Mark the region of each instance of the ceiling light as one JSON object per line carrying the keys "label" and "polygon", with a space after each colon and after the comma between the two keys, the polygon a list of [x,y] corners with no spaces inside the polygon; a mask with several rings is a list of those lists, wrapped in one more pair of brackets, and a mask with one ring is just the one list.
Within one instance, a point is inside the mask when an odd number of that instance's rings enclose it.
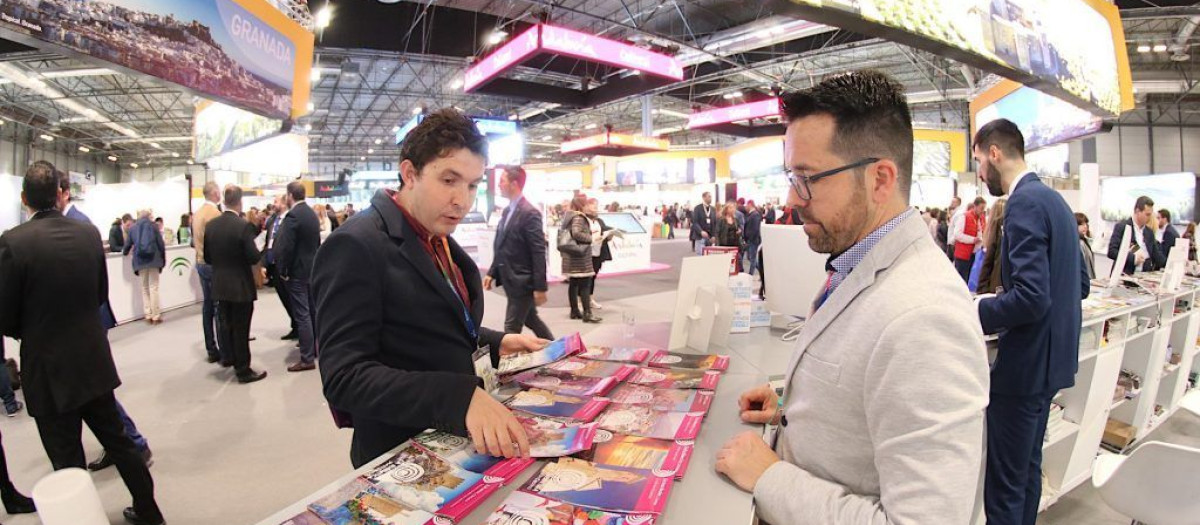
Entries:
{"label": "ceiling light", "polygon": [[135,162],[131,163],[130,162],[130,166],[135,169],[139,167],[139,164]]}
{"label": "ceiling light", "polygon": [[375,139],[374,142],[375,145],[380,145],[382,142],[382,140],[380,139]]}
{"label": "ceiling light", "polygon": [[741,98],[744,94],[740,91],[735,91],[729,94],[734,98]]}
{"label": "ceiling light", "polygon": [[508,33],[499,29],[497,29],[488,35],[487,40],[488,45],[494,45],[498,44],[504,40],[508,35]]}
{"label": "ceiling light", "polygon": [[511,114],[508,116],[508,120],[513,121],[514,121],[518,120],[519,116],[516,114]]}
{"label": "ceiling light", "polygon": [[450,85],[451,89],[457,90],[463,87],[464,83],[462,79],[455,79]]}
{"label": "ceiling light", "polygon": [[117,157],[113,155],[108,155],[107,158],[110,162],[116,162],[119,160],[118,157]]}
{"label": "ceiling light", "polygon": [[1151,46],[1146,44],[1141,44],[1143,45],[1138,45],[1136,49],[1138,53],[1149,53],[1151,50]]}
{"label": "ceiling light", "polygon": [[162,147],[159,143],[155,142],[149,142],[148,145],[152,147],[157,149],[161,149]]}
{"label": "ceiling light", "polygon": [[396,133],[400,130],[400,126],[394,126],[392,129],[392,133]]}
{"label": "ceiling light", "polygon": [[0,119],[0,125],[2,125],[6,122],[2,119]]}
{"label": "ceiling light", "polygon": [[639,76],[641,75],[641,71],[637,70],[631,70],[629,74],[631,76]]}
{"label": "ceiling light", "polygon": [[372,154],[376,151],[372,148],[369,148],[367,151],[368,154]]}
{"label": "ceiling light", "polygon": [[194,161],[190,159],[186,161],[188,165],[194,165]]}
{"label": "ceiling light", "polygon": [[1159,53],[1167,51],[1167,46],[1164,44],[1158,44],[1153,46],[1152,50],[1157,53]]}
{"label": "ceiling light", "polygon": [[315,109],[315,105],[312,101],[308,102],[306,106],[307,112],[313,112]]}
{"label": "ceiling light", "polygon": [[[414,115],[418,115],[422,113],[423,112],[423,108],[421,106],[417,106],[412,109],[412,114]],[[398,131],[399,127],[395,127],[396,131]]]}
{"label": "ceiling light", "polygon": [[310,78],[311,82],[320,82],[322,74],[320,69],[317,68],[313,68],[310,73]]}
{"label": "ceiling light", "polygon": [[366,159],[366,157],[365,156],[361,156],[360,159],[360,161],[365,161]]}
{"label": "ceiling light", "polygon": [[47,134],[40,134],[40,138],[51,143],[54,139],[55,138]]}
{"label": "ceiling light", "polygon": [[179,158],[180,156],[181,155],[177,152],[172,152],[171,155],[174,158]]}
{"label": "ceiling light", "polygon": [[79,146],[78,149],[80,152],[87,153],[91,151],[90,148],[89,148],[85,146]]}
{"label": "ceiling light", "polygon": [[312,129],[312,124],[310,123],[306,123],[304,126],[304,130],[307,131],[311,131]]}
{"label": "ceiling light", "polygon": [[541,140],[546,141],[552,140],[554,136],[550,135],[546,135],[542,137]]}
{"label": "ceiling light", "polygon": [[118,75],[116,71],[106,68],[77,68],[73,69],[66,69],[62,70],[41,72],[41,76],[45,78],[62,78],[92,76],[99,76]]}
{"label": "ceiling light", "polygon": [[599,126],[598,125],[594,123],[590,123],[585,126],[584,129],[588,130],[595,129]]}
{"label": "ceiling light", "polygon": [[315,14],[315,25],[318,29],[322,29],[326,28],[330,25],[332,17],[332,8],[327,4]]}

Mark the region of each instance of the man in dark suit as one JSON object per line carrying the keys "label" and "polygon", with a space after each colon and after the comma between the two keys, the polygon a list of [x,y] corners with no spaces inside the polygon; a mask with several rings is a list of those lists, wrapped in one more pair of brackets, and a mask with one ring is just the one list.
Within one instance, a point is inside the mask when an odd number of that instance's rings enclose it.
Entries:
{"label": "man in dark suit", "polygon": [[976,135],[973,150],[980,176],[993,196],[1009,195],[1000,250],[1003,289],[996,295],[986,294],[977,299],[980,320],[985,334],[999,334],[999,350],[991,372],[990,402],[987,411],[987,460],[985,486],[985,509],[988,525],[1035,524],[1040,500],[1042,449],[1050,401],[1059,390],[1073,385],[1078,366],[1078,348],[1081,325],[1081,301],[1089,292],[1073,214],[1061,195],[1041,182],[1024,161],[1024,137],[1016,125],[1004,118],[987,123]]}
{"label": "man in dark suit", "polygon": [[547,262],[546,239],[542,229],[542,220],[540,212],[522,196],[527,174],[520,166],[502,167],[498,187],[502,195],[511,201],[502,214],[494,241],[494,258],[490,269],[483,281],[484,290],[490,290],[494,285],[504,287],[507,300],[505,333],[519,334],[526,325],[539,337],[545,339],[554,339],[551,331],[538,314],[537,307],[547,302],[547,289],[546,274]]}
{"label": "man in dark suit", "polygon": [[54,168],[35,164],[25,174],[22,197],[34,218],[0,236],[0,333],[21,341],[22,382],[30,415],[34,416],[42,442],[54,469],[86,467],[80,434],[82,422],[87,424],[116,465],[133,498],[133,506],[124,510],[125,518],[132,524],[160,524],[164,521],[153,495],[153,480],[136,446],[125,432],[112,391],[121,384],[98,312],[102,302],[107,299],[108,285],[105,257],[97,228],[64,217],[55,205],[61,191]]}
{"label": "man in dark suit", "polygon": [[477,451],[508,457],[529,455],[527,436],[511,412],[483,389],[483,381],[476,376],[476,351],[486,345],[491,367],[498,366],[500,355],[539,349],[544,341],[525,334],[506,334],[482,327],[484,299],[478,266],[450,236],[470,209],[485,166],[486,141],[473,122],[454,109],[444,109],[427,116],[402,142],[400,191],[379,190],[368,208],[328,237],[317,253],[312,280],[323,391],[340,424],[354,426],[350,455],[356,468],[392,449],[429,427],[472,438]]}
{"label": "man in dark suit", "polygon": [[281,337],[281,340],[295,340],[299,338],[296,321],[286,283],[279,274],[278,270],[275,246],[278,240],[280,229],[287,214],[286,195],[278,195],[274,203],[274,213],[266,220],[265,229],[267,233],[264,245],[262,259],[268,275],[268,280],[278,296],[289,318],[291,328],[290,332]]}
{"label": "man in dark suit", "polygon": [[1165,268],[1166,260],[1180,235],[1171,224],[1171,213],[1167,208],[1158,210],[1158,229],[1161,233],[1160,251],[1163,259],[1163,265]]}
{"label": "man in dark suit", "polygon": [[249,349],[250,329],[253,314],[254,302],[257,298],[252,266],[260,260],[260,254],[255,243],[256,228],[241,217],[242,189],[235,185],[227,185],[224,191],[224,212],[206,225],[204,240],[204,260],[213,267],[212,297],[217,302],[218,318],[218,345],[226,350],[231,360],[222,362],[222,366],[234,366],[238,382],[245,384],[261,380],[268,374],[264,371],[258,372],[250,367],[251,358]]}
{"label": "man in dark suit", "polygon": [[1140,267],[1144,271],[1155,271],[1165,267],[1166,257],[1149,226],[1149,222],[1154,214],[1154,201],[1146,196],[1139,196],[1135,202],[1135,208],[1132,217],[1119,222],[1115,226],[1111,236],[1107,254],[1109,258],[1115,261],[1119,255],[1120,247],[1126,227],[1133,227],[1131,238],[1131,248],[1124,264],[1123,274],[1130,275],[1135,274],[1135,268]]}
{"label": "man in dark suit", "polygon": [[695,207],[692,213],[691,228],[689,238],[693,243],[696,255],[703,255],[703,248],[710,244],[711,238],[714,233],[713,229],[716,223],[715,209],[712,206],[712,197],[710,192],[704,192],[702,196],[703,202]]}
{"label": "man in dark suit", "polygon": [[275,246],[278,273],[286,284],[299,337],[300,351],[300,360],[288,368],[289,373],[315,369],[316,352],[313,329],[310,293],[310,280],[313,262],[320,243],[320,225],[316,214],[305,202],[305,187],[299,180],[288,184],[284,204],[289,208]]}

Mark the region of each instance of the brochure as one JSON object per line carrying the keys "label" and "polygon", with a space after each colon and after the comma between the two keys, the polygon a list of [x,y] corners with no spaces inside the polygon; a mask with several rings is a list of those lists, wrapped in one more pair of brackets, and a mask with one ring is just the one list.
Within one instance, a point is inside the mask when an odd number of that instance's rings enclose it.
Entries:
{"label": "brochure", "polygon": [[362,478],[373,484],[381,493],[402,504],[455,521],[467,516],[470,512],[501,486],[502,479],[488,478],[467,470],[441,458],[417,444],[412,443],[391,458],[378,466]]}
{"label": "brochure", "polygon": [[499,508],[488,517],[483,525],[651,525],[654,521],[654,516],[649,514],[626,515],[585,508],[542,496],[517,490],[511,493],[502,503]]}
{"label": "brochure", "polygon": [[592,346],[578,356],[579,357],[592,360],[628,363],[635,364],[641,364],[650,355],[650,349],[645,348],[625,347]]}
{"label": "brochure", "polygon": [[303,512],[282,522],[280,525],[327,525],[327,522],[322,519],[311,511],[306,510]]}
{"label": "brochure", "polygon": [[437,455],[469,471],[489,477],[502,479],[505,485],[535,462],[530,458],[504,458],[477,453],[470,439],[435,430],[428,430],[412,438],[416,443]]}
{"label": "brochure", "polygon": [[600,428],[615,433],[672,440],[691,440],[696,438],[704,417],[704,413],[690,413],[659,411],[647,406],[620,404],[611,404],[596,420]]}
{"label": "brochure", "polygon": [[593,448],[575,455],[575,457],[600,464],[669,472],[674,472],[675,479],[682,479],[687,469],[694,447],[694,440],[667,440],[619,434],[614,434],[606,430],[601,429],[596,432]]}
{"label": "brochure", "polygon": [[566,457],[547,465],[523,486],[523,490],[571,504],[605,511],[638,514],[660,514],[665,506],[673,481],[673,474],[646,470],[595,464],[587,461]]}
{"label": "brochure", "polygon": [[613,403],[648,406],[657,410],[676,412],[697,412],[706,413],[711,406],[714,396],[714,392],[703,390],[690,390],[655,388],[650,386],[628,383],[620,385],[608,396]]}
{"label": "brochure", "polygon": [[540,350],[534,352],[515,354],[501,357],[497,373],[501,376],[509,376],[518,372],[543,366],[563,359],[586,350],[579,335],[576,333],[551,342]]}
{"label": "brochure", "polygon": [[603,378],[611,377],[621,382],[638,368],[633,365],[573,358],[561,361],[545,366],[544,373],[562,376]]}
{"label": "brochure", "polygon": [[534,415],[558,418],[566,418],[583,422],[591,422],[609,403],[608,398],[598,397],[568,396],[541,389],[530,389],[518,392],[504,402],[511,408]]}
{"label": "brochure", "polygon": [[530,456],[537,458],[559,457],[574,454],[592,448],[597,428],[596,423],[574,424],[552,419],[537,417],[527,417],[516,415],[518,420],[524,428],[530,443]]}
{"label": "brochure", "polygon": [[618,382],[615,378],[611,377],[598,378],[594,377],[577,377],[547,373],[543,369],[526,371],[516,375],[513,379],[521,386],[527,388],[536,388],[555,392],[560,394],[578,396],[601,396],[607,394]]}
{"label": "brochure", "polygon": [[647,366],[659,368],[724,371],[728,369],[730,359],[728,355],[694,354],[671,352],[660,350],[652,356]]}
{"label": "brochure", "polygon": [[659,388],[692,389],[715,390],[720,379],[721,373],[714,371],[646,368],[638,368],[628,379],[629,383],[641,384]]}
{"label": "brochure", "polygon": [[356,478],[354,481],[319,499],[309,505],[309,510],[317,515],[325,523],[331,525],[423,525],[434,518],[433,514],[404,504],[388,497],[378,488],[362,478]]}

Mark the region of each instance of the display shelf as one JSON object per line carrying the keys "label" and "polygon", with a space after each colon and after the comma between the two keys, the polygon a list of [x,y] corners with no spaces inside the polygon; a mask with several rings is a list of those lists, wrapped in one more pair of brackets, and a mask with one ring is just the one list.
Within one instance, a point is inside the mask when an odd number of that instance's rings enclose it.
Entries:
{"label": "display shelf", "polygon": [[1160,377],[1164,378],[1178,371],[1181,365],[1178,364],[1173,364],[1164,367]]}
{"label": "display shelf", "polygon": [[1043,446],[1043,450],[1057,444],[1068,438],[1075,436],[1078,432],[1081,426],[1064,419],[1059,423],[1059,427],[1054,434],[1050,435],[1049,439],[1045,440]]}
{"label": "display shelf", "polygon": [[1109,411],[1116,410],[1126,403],[1134,400],[1138,398],[1142,393],[1140,392],[1132,397],[1126,397],[1116,401],[1112,403]]}

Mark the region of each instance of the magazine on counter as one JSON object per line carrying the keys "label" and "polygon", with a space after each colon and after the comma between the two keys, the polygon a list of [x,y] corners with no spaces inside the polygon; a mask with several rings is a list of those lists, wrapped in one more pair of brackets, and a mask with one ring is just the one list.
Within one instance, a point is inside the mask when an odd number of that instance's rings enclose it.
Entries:
{"label": "magazine on counter", "polygon": [[416,443],[437,455],[469,471],[489,477],[501,479],[505,485],[535,462],[530,458],[502,458],[476,452],[472,440],[440,431],[428,430],[412,438]]}
{"label": "magazine on counter", "polygon": [[676,412],[695,412],[706,413],[711,406],[714,396],[713,391],[655,388],[650,386],[630,383],[620,384],[609,396],[612,403],[648,406],[657,410]]}
{"label": "magazine on counter", "polygon": [[586,350],[579,334],[577,333],[555,340],[539,350],[534,352],[515,354],[501,357],[497,373],[504,381],[504,376],[510,376],[518,372],[544,366],[582,352]]}
{"label": "magazine on counter", "polygon": [[655,517],[650,514],[623,514],[585,508],[535,494],[518,490],[511,493],[487,519],[483,525],[652,525]]}
{"label": "magazine on counter", "polygon": [[673,474],[640,469],[602,465],[573,458],[565,457],[547,465],[522,486],[522,490],[567,503],[604,511],[635,514],[660,514],[664,508],[673,483]]}
{"label": "magazine on counter", "polygon": [[650,349],[645,348],[598,346],[590,346],[585,352],[579,354],[579,357],[592,360],[616,362],[636,364],[640,364],[646,360],[650,353]]}
{"label": "magazine on counter", "polygon": [[603,396],[618,384],[618,380],[612,377],[577,377],[553,373],[546,373],[545,368],[518,373],[512,380],[526,388],[534,388],[546,390],[566,395],[583,396]]}
{"label": "magazine on counter", "polygon": [[667,440],[620,434],[615,434],[606,430],[601,429],[596,432],[592,449],[575,454],[575,457],[601,464],[668,472],[674,472],[675,479],[682,479],[687,470],[694,447],[694,440]]}
{"label": "magazine on counter", "polygon": [[536,458],[560,457],[578,453],[589,449],[593,446],[596,433],[598,429],[595,423],[578,424],[547,418],[532,416],[527,417],[519,414],[515,416],[524,428],[530,444],[530,456]]}
{"label": "magazine on counter", "polygon": [[575,358],[571,358],[550,364],[543,369],[543,373],[562,376],[602,378],[611,377],[619,382],[624,380],[638,368],[633,365]]}
{"label": "magazine on counter", "polygon": [[502,480],[497,478],[488,478],[460,467],[412,442],[395,455],[362,477],[374,485],[382,493],[400,503],[456,522],[466,516],[489,496],[500,488]]}
{"label": "magazine on counter", "polygon": [[328,523],[310,510],[305,510],[305,511],[282,522],[278,525],[328,525]]}
{"label": "magazine on counter", "polygon": [[648,366],[658,368],[665,368],[699,370],[707,370],[724,371],[728,369],[730,359],[728,355],[694,354],[671,352],[660,350],[651,357]]}
{"label": "magazine on counter", "polygon": [[434,514],[405,504],[387,496],[381,489],[362,478],[356,478],[354,481],[315,501],[307,507],[328,525],[365,525],[369,524],[392,525],[423,525],[434,518]]}
{"label": "magazine on counter", "polygon": [[659,411],[647,406],[620,404],[613,403],[596,420],[600,428],[615,433],[671,440],[691,440],[697,437],[705,413],[690,413]]}
{"label": "magazine on counter", "polygon": [[713,371],[649,368],[639,368],[628,377],[627,382],[650,386],[657,388],[692,389],[715,390],[720,379],[722,373]]}
{"label": "magazine on counter", "polygon": [[609,399],[600,397],[568,396],[541,389],[530,389],[518,392],[504,402],[510,408],[534,415],[556,418],[565,418],[583,422],[591,422],[609,403]]}

